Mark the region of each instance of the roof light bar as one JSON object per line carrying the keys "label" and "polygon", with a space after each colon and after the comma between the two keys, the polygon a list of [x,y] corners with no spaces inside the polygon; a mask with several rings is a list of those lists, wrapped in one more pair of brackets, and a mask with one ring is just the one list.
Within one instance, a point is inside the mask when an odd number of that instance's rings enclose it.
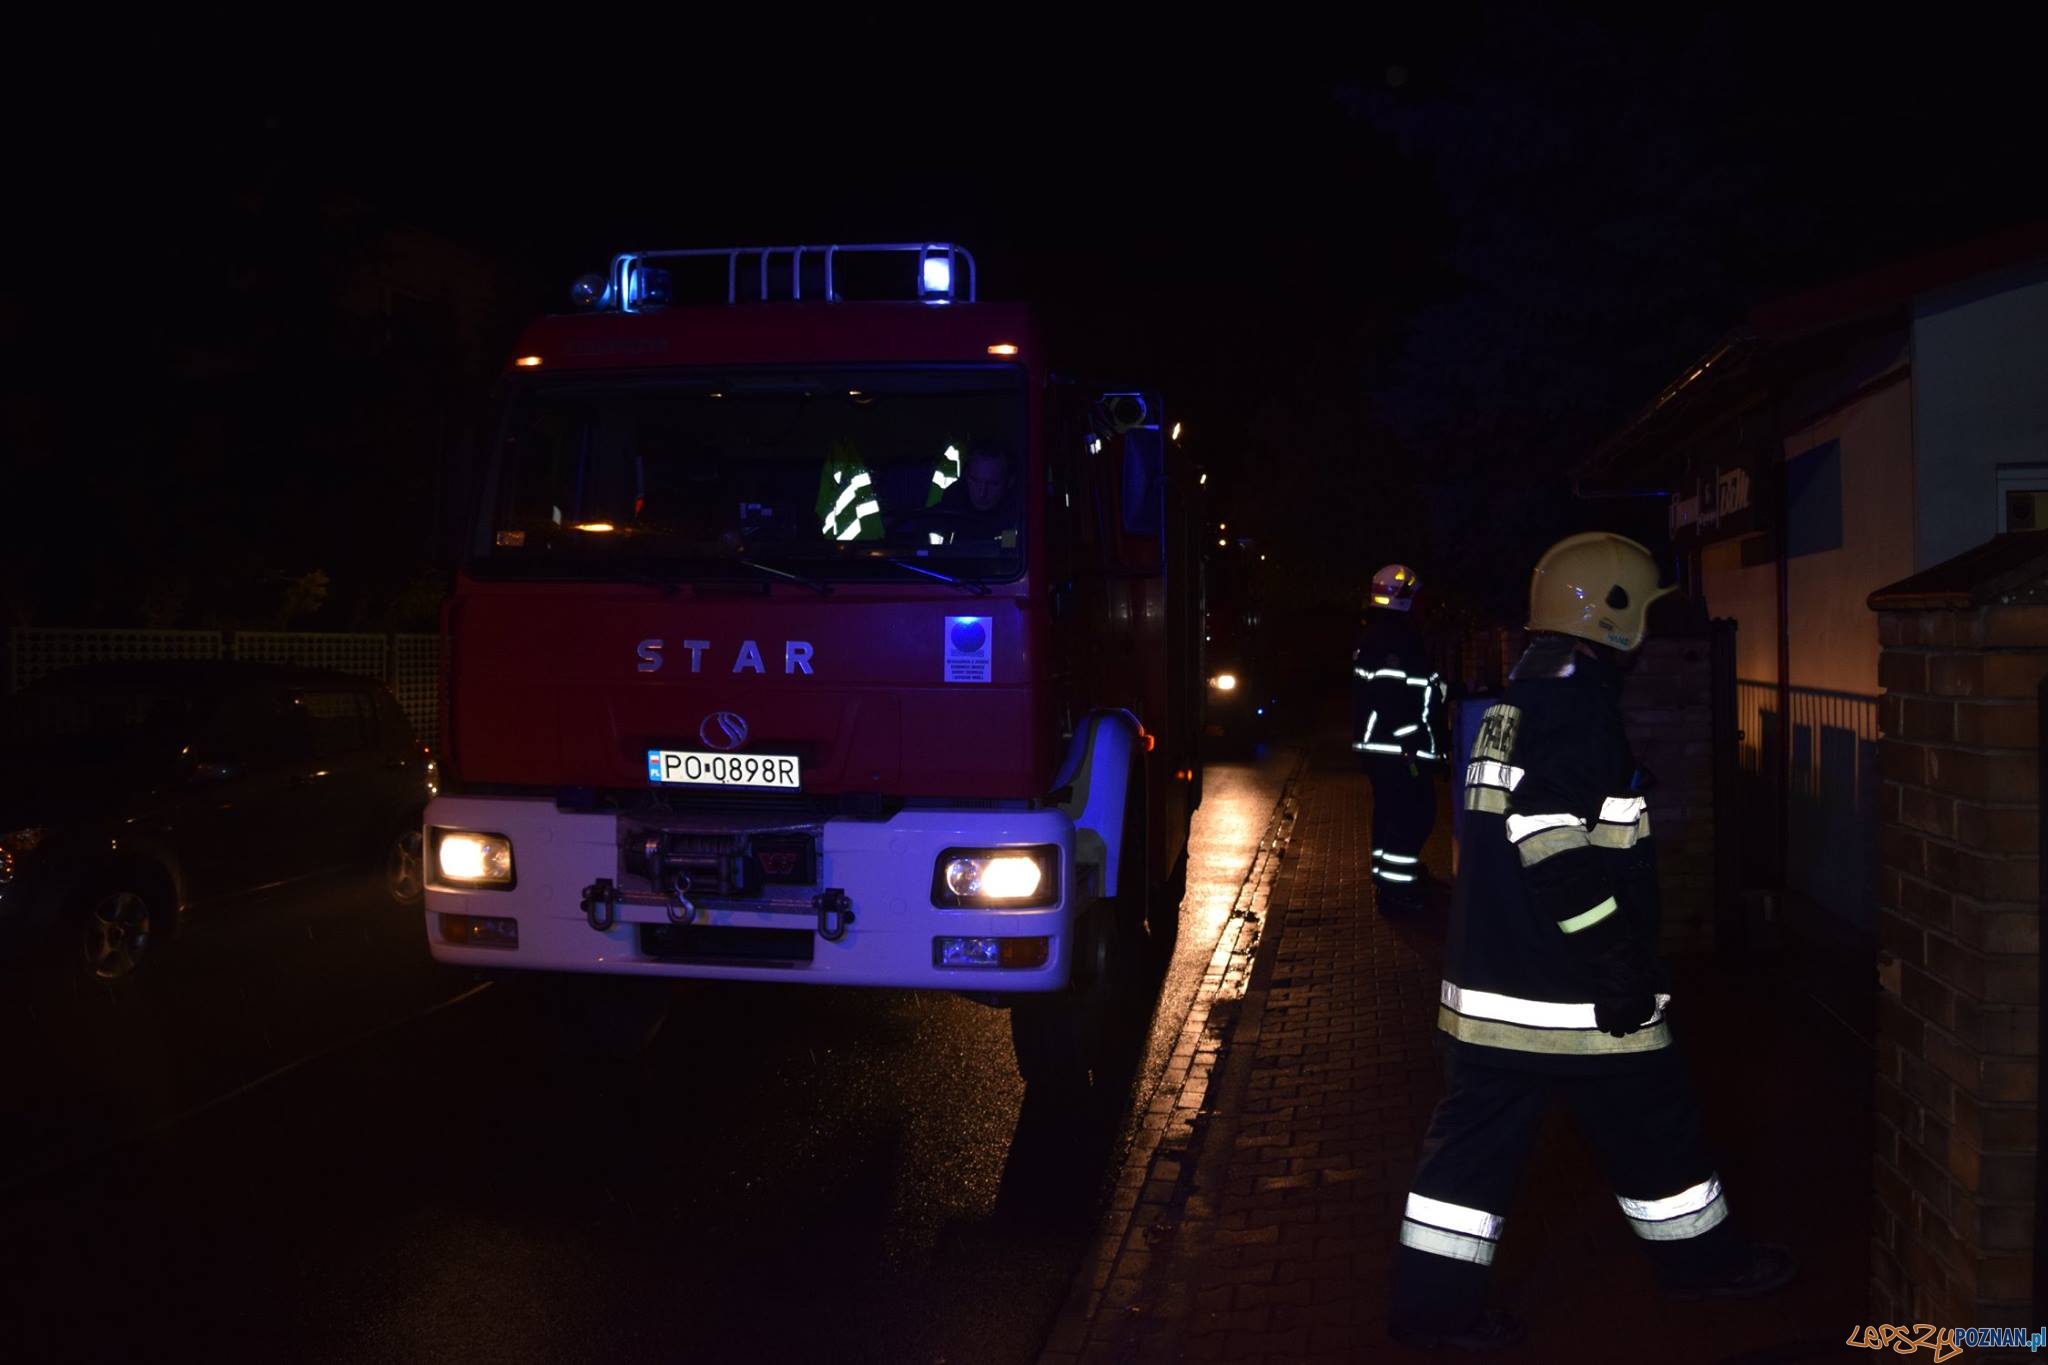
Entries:
{"label": "roof light bar", "polygon": [[662,250],[622,253],[614,258],[607,276],[579,279],[571,297],[581,307],[630,313],[672,302],[671,276],[659,263],[674,260],[723,260],[726,264],[725,303],[740,303],[742,270],[758,282],[760,299],[784,296],[779,286],[786,285],[786,298],[802,302],[805,257],[823,258],[823,302],[841,302],[835,266],[839,254],[895,254],[914,257],[906,298],[933,304],[976,301],[976,264],[970,251],[950,243],[893,243],[774,246]]}

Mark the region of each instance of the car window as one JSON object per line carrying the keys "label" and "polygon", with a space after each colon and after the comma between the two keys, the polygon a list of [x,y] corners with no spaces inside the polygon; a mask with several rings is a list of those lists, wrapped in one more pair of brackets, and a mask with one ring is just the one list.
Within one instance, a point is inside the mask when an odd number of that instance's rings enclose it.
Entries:
{"label": "car window", "polygon": [[145,685],[98,682],[82,685],[59,680],[10,698],[0,712],[0,748],[24,751],[60,751],[78,755],[127,754],[189,742],[194,708],[187,694]]}
{"label": "car window", "polygon": [[371,702],[367,693],[355,690],[306,689],[299,693],[300,706],[309,724],[314,757],[322,760],[340,758],[365,752],[372,748],[373,718]]}
{"label": "car window", "polygon": [[305,717],[283,694],[264,688],[231,696],[214,712],[195,746],[195,755],[207,762],[224,762],[247,767],[267,767],[302,760],[310,754],[310,740]]}

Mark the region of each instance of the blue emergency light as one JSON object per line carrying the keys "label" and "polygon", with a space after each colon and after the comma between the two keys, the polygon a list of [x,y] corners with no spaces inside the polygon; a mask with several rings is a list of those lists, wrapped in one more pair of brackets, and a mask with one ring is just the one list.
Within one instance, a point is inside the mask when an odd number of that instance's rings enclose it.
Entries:
{"label": "blue emergency light", "polygon": [[921,261],[920,296],[925,302],[943,304],[952,302],[953,278],[953,266],[950,248],[933,247],[928,249]]}
{"label": "blue emergency light", "polygon": [[640,264],[627,274],[629,311],[643,307],[668,305],[672,300],[672,276],[668,270]]}

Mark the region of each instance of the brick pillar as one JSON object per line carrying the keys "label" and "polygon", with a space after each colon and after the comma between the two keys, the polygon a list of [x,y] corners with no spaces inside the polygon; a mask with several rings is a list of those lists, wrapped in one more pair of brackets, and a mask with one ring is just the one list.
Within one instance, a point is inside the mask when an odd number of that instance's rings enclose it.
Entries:
{"label": "brick pillar", "polygon": [[2030,1321],[2037,1133],[2040,917],[2037,685],[2048,672],[2048,607],[1967,606],[1885,609],[1880,601],[1882,773],[1879,891],[1880,994],[1876,1032],[1872,1318],[1878,1322],[1993,1323]]}
{"label": "brick pillar", "polygon": [[1711,651],[1708,639],[1652,637],[1644,641],[1623,695],[1626,732],[1639,764],[1653,773],[1657,783],[1648,795],[1657,850],[1663,908],[1662,948],[1667,952],[1708,951],[1713,947],[1714,794],[1713,787]]}

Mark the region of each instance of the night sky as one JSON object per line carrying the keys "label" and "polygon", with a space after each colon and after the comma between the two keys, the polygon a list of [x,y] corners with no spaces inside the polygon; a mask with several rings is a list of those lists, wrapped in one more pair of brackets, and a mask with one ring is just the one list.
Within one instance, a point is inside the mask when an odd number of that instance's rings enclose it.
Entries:
{"label": "night sky", "polygon": [[[766,241],[959,240],[981,259],[984,296],[1040,302],[1071,369],[1157,379],[1244,531],[1287,547],[1285,580],[1335,601],[1388,558],[1412,561],[1457,612],[1511,612],[1532,553],[1558,534],[1595,525],[1654,531],[1662,505],[1575,501],[1561,473],[1761,300],[2043,214],[2038,87],[2017,68],[2027,43],[1992,26],[1880,31],[1863,18],[1788,26],[1781,10],[1599,22],[1512,10],[1436,10],[1430,20],[1232,35],[1033,24],[1024,39],[936,37],[860,23],[827,53],[767,61],[781,33],[666,34],[597,61],[595,38],[565,38],[551,66],[377,55],[336,78],[186,81],[174,97],[119,82],[38,120],[18,181],[31,189],[0,308],[10,361],[0,404],[11,484],[0,605],[12,624],[415,625],[445,579],[436,533],[441,457],[471,421],[523,318],[564,305],[569,281],[621,249]],[[425,232],[487,268],[487,299],[367,318],[335,302],[337,284],[400,231]]]}

